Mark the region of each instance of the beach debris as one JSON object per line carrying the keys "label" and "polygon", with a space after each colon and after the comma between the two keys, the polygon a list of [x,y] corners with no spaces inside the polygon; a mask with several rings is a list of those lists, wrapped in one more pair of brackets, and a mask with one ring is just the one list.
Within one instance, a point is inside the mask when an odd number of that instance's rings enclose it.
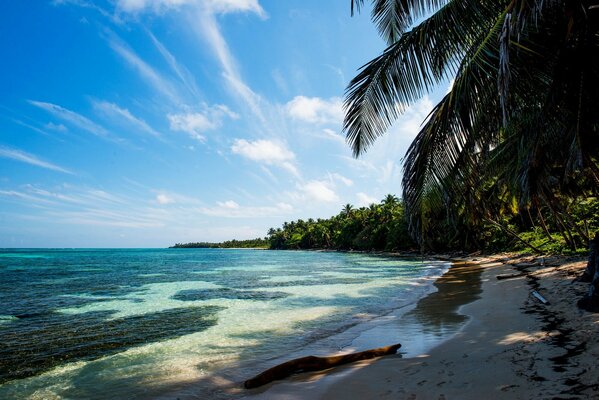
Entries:
{"label": "beach debris", "polygon": [[496,279],[500,280],[511,279],[523,276],[526,276],[526,273],[515,273],[511,274],[508,274],[498,275],[497,274]]}
{"label": "beach debris", "polygon": [[394,345],[343,355],[324,357],[310,356],[294,359],[275,366],[244,382],[244,387],[247,389],[257,388],[273,381],[283,379],[293,374],[303,372],[320,371],[341,365],[378,357],[395,354],[402,344],[394,344]]}
{"label": "beach debris", "polygon": [[534,290],[530,293],[542,303],[546,305],[550,304],[549,303],[538,291]]}

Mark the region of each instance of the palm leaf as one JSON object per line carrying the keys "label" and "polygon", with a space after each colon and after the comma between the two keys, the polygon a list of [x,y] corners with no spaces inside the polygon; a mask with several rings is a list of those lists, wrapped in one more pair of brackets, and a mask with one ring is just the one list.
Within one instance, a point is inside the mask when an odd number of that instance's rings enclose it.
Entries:
{"label": "palm leaf", "polygon": [[359,73],[350,83],[346,92],[344,129],[347,134],[347,139],[356,156],[364,152],[397,118],[409,105],[427,93],[441,81],[454,74],[462,58],[475,40],[490,29],[489,22],[493,23],[496,15],[501,11],[496,2],[492,2],[488,5],[476,0],[453,0],[409,32],[403,34],[397,42],[387,48],[383,54],[364,66]]}

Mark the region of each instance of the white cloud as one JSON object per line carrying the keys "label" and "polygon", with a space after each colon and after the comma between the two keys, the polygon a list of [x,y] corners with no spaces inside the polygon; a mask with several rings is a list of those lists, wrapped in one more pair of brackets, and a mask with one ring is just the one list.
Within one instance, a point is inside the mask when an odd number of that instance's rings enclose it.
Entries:
{"label": "white cloud", "polygon": [[223,208],[227,209],[236,210],[240,208],[239,204],[232,200],[227,200],[229,201],[221,202],[217,202],[218,205]]}
{"label": "white cloud", "polygon": [[167,194],[163,193],[159,193],[156,197],[156,200],[159,204],[164,205],[170,204],[175,202],[175,199],[171,197]]}
{"label": "white cloud", "polygon": [[299,188],[304,195],[309,199],[319,202],[338,202],[339,198],[326,181],[311,180],[304,184],[299,186]]}
{"label": "white cloud", "polygon": [[10,159],[43,168],[60,172],[70,174],[74,173],[69,170],[52,163],[42,160],[36,156],[32,154],[21,151],[16,149],[12,149],[4,147],[0,147],[0,158],[5,158]]}
{"label": "white cloud", "polygon": [[269,140],[258,140],[251,142],[244,139],[236,139],[231,149],[232,149],[233,153],[239,154],[254,161],[263,162],[267,164],[276,164],[282,162],[294,160],[295,156],[294,153],[287,149],[285,146]]}
{"label": "white cloud", "polygon": [[337,142],[345,146],[346,144],[345,137],[331,129],[327,128],[326,128],[321,131],[324,133],[323,137]]}
{"label": "white cloud", "polygon": [[259,4],[258,0],[205,0],[204,3],[208,9],[212,12],[221,14],[237,12],[251,12],[256,14],[265,19],[266,14],[263,8]]}
{"label": "white cloud", "polygon": [[300,176],[294,164],[295,154],[284,145],[273,141],[264,139],[253,141],[248,141],[244,139],[236,139],[231,147],[232,153],[241,155],[246,158],[259,163],[278,166],[283,168],[295,175]]}
{"label": "white cloud", "polygon": [[129,124],[135,127],[139,130],[149,134],[156,137],[160,137],[160,133],[155,130],[150,126],[143,120],[132,115],[128,109],[122,108],[117,105],[116,104],[104,101],[94,101],[93,106],[98,110],[102,112],[111,117],[116,117],[120,118],[125,121]]}
{"label": "white cloud", "polygon": [[143,11],[148,10],[156,12],[161,12],[170,8],[176,8],[183,5],[193,3],[193,1],[187,0],[117,0],[116,5],[117,10],[121,12],[132,13],[142,12]]}
{"label": "white cloud", "polygon": [[224,202],[217,202],[216,207],[206,207],[199,210],[200,213],[208,216],[232,218],[245,218],[274,217],[286,215],[293,212],[294,208],[290,204],[281,202],[276,204],[273,206],[241,206],[233,200],[229,200]]}
{"label": "white cloud", "polygon": [[211,107],[205,106],[203,112],[194,112],[175,114],[170,114],[167,116],[170,123],[170,129],[174,131],[182,131],[187,133],[193,138],[202,141],[206,138],[201,134],[207,131],[216,129],[222,125],[222,122],[225,117],[238,120],[239,116],[224,105],[216,105]]}
{"label": "white cloud", "polygon": [[322,98],[314,97],[297,96],[287,103],[285,107],[288,114],[293,118],[304,122],[320,124],[325,124],[329,123],[340,124],[343,119],[343,104],[342,99],[338,97],[334,97],[327,100]]}
{"label": "white cloud", "polygon": [[110,133],[103,127],[83,116],[75,112],[55,104],[44,102],[29,100],[29,103],[48,112],[53,115],[65,121],[78,128],[98,136],[106,138],[110,136]]}
{"label": "white cloud", "polygon": [[190,114],[170,114],[167,116],[169,120],[171,130],[176,131],[182,131],[188,133],[193,138],[202,141],[206,138],[199,132],[204,132],[208,130],[214,129],[218,126],[214,122],[210,121],[206,116],[200,113],[192,113]]}
{"label": "white cloud", "polygon": [[360,192],[356,194],[356,195],[358,203],[358,206],[368,206],[371,204],[376,203],[379,201],[377,199],[362,192]]}
{"label": "white cloud", "polygon": [[331,181],[335,180],[339,181],[345,185],[345,186],[350,187],[353,185],[353,181],[350,179],[338,173],[332,173],[334,174],[330,174],[330,177]]}
{"label": "white cloud", "polygon": [[260,5],[257,0],[117,0],[116,7],[119,12],[132,13],[137,13],[145,11],[150,11],[158,13],[164,12],[170,9],[177,9],[183,6],[201,6],[213,13],[222,14],[238,12],[253,12],[265,18],[266,14]]}

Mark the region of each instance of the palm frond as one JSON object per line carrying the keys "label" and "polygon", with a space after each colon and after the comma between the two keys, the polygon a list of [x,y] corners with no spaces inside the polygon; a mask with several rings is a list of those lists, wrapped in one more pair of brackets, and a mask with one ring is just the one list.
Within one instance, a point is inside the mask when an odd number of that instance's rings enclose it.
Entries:
{"label": "palm frond", "polygon": [[347,134],[347,139],[356,157],[364,152],[396,119],[409,105],[428,92],[443,79],[453,75],[459,66],[459,62],[476,39],[487,32],[491,27],[481,21],[494,21],[493,17],[502,10],[495,2],[484,4],[477,0],[453,0],[409,32],[403,34],[397,42],[387,48],[383,54],[362,67],[361,71],[350,83],[346,92],[344,129]]}
{"label": "palm frond", "polygon": [[376,25],[380,34],[388,45],[395,43],[405,31],[411,27],[418,19],[433,13],[451,0],[373,0],[372,20]]}

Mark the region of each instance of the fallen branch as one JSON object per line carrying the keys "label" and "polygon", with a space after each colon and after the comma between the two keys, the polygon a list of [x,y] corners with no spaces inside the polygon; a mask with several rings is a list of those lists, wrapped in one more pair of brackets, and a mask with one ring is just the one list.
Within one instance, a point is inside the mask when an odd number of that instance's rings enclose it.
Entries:
{"label": "fallen branch", "polygon": [[549,303],[538,291],[534,290],[530,293],[542,303],[546,305],[550,304]]}
{"label": "fallen branch", "polygon": [[528,275],[525,273],[512,273],[514,274],[510,274],[498,275],[497,274],[496,279],[499,280],[511,279]]}
{"label": "fallen branch", "polygon": [[336,356],[322,357],[310,356],[294,359],[278,365],[263,372],[251,379],[244,381],[245,388],[250,389],[264,385],[273,381],[283,379],[293,374],[303,372],[324,370],[341,365],[363,360],[370,359],[387,355],[395,354],[402,344],[396,344],[390,346],[373,349],[350,354]]}

